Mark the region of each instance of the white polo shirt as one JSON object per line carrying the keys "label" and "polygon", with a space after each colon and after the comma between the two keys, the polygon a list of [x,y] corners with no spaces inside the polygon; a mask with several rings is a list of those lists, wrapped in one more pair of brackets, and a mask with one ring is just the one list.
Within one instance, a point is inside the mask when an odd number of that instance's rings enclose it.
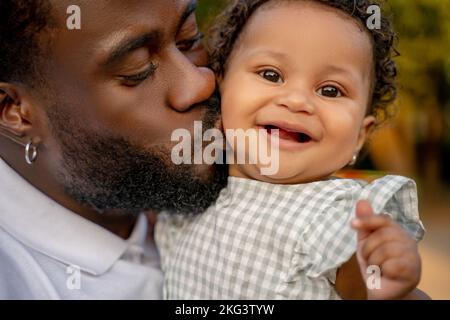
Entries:
{"label": "white polo shirt", "polygon": [[48,197],[30,184],[0,159],[0,299],[160,299],[162,295],[163,276],[160,268],[158,255],[153,242],[147,238],[147,219],[142,213],[129,239],[124,240],[103,228],[66,209]]}

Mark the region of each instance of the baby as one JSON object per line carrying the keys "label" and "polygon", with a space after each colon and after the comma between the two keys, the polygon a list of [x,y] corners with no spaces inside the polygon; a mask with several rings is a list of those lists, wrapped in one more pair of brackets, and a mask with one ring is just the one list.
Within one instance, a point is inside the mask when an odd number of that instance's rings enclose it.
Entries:
{"label": "baby", "polygon": [[[420,260],[415,242],[407,233],[419,241],[425,232],[419,219],[415,183],[410,179],[398,176],[386,176],[370,183],[333,177],[333,173],[349,164],[354,163],[370,131],[376,126],[395,97],[395,65],[391,59],[393,33],[389,22],[383,18],[379,31],[366,28],[368,1],[361,0],[238,0],[225,10],[215,27],[212,50],[213,68],[218,75],[222,101],[222,117],[224,129],[263,129],[269,138],[278,137],[279,170],[273,175],[262,175],[263,163],[230,164],[228,186],[221,193],[216,203],[200,215],[180,216],[161,214],[156,229],[156,240],[160,250],[165,279],[164,294],[167,299],[329,299],[352,298],[393,299],[405,298],[417,284],[420,276]],[[366,204],[358,199],[369,199],[375,212],[387,213],[368,220],[355,219],[355,207],[360,205],[359,212],[367,211]],[[252,148],[243,150],[248,154]]]}

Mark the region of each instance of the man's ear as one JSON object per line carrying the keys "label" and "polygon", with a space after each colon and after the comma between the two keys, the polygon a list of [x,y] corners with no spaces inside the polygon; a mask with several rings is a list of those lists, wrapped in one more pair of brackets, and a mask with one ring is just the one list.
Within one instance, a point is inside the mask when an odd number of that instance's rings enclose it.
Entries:
{"label": "man's ear", "polygon": [[357,147],[356,151],[359,152],[362,148],[367,138],[375,127],[376,120],[374,116],[371,115],[364,117],[361,127],[360,131],[358,136]]}
{"label": "man's ear", "polygon": [[22,137],[26,135],[30,132],[32,127],[31,118],[31,108],[30,104],[26,103],[24,98],[21,93],[21,89],[9,83],[0,83],[0,126],[1,128],[18,137]]}

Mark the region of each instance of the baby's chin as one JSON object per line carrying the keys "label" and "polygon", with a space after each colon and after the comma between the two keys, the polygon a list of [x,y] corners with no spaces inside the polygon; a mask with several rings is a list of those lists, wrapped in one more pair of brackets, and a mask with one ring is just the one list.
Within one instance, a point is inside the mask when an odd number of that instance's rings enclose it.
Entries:
{"label": "baby's chin", "polygon": [[280,163],[276,171],[273,166],[267,166],[260,164],[240,166],[239,170],[244,174],[242,175],[257,180],[277,184],[300,184],[325,179],[332,175],[334,172],[316,172],[314,175],[305,168],[301,168],[291,163],[290,165]]}
{"label": "baby's chin", "polygon": [[313,180],[306,175],[301,172],[280,168],[280,169],[277,173],[268,175],[264,175],[260,174],[260,180],[263,181],[278,184],[299,184],[309,182]]}

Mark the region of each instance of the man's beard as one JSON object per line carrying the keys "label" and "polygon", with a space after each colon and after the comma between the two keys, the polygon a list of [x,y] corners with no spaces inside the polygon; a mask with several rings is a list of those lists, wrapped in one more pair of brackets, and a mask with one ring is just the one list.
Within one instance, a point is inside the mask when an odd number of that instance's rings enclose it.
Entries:
{"label": "man's beard", "polygon": [[[67,193],[78,202],[91,207],[100,212],[112,210],[127,213],[137,213],[142,211],[153,210],[160,211],[165,210],[175,213],[191,214],[204,212],[217,198],[221,189],[226,186],[227,176],[227,165],[176,165],[170,160],[171,149],[169,144],[145,148],[132,143],[124,138],[105,135],[95,134],[68,119],[66,112],[54,106],[48,114],[54,136],[58,140],[62,155],[62,164],[58,176]],[[208,107],[203,120],[203,130],[213,128],[220,114],[219,102],[217,97],[212,97],[205,103]]]}

